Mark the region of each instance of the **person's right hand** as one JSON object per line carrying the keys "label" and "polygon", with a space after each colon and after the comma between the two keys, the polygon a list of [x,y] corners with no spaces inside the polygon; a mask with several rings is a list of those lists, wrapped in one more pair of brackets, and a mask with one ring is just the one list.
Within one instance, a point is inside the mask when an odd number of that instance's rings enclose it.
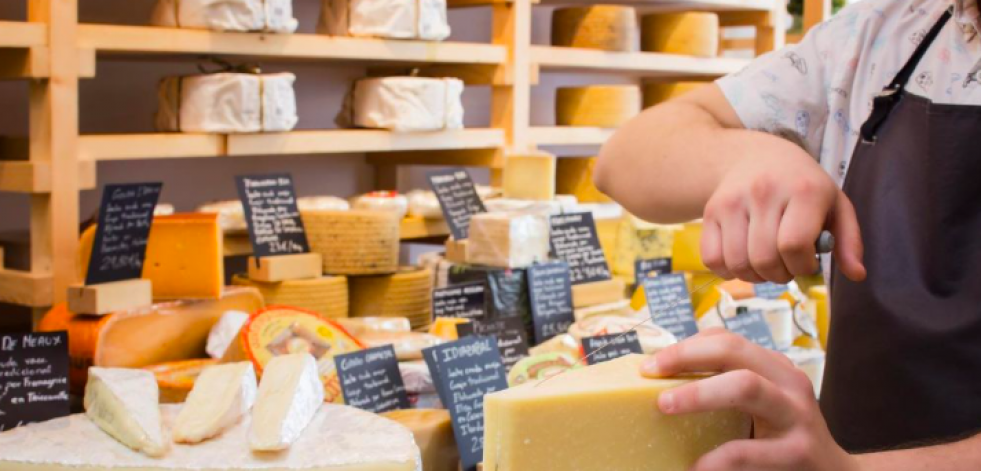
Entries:
{"label": "person's right hand", "polygon": [[836,238],[835,256],[837,268],[850,279],[861,282],[867,273],[862,262],[863,250],[860,231],[853,205],[826,172],[802,149],[781,138],[761,134],[751,156],[736,159],[725,171],[704,210],[701,252],[705,265],[724,278],[736,278],[755,283],[766,281],[787,283],[795,276],[816,274],[819,266],[816,256],[815,242],[826,227]]}

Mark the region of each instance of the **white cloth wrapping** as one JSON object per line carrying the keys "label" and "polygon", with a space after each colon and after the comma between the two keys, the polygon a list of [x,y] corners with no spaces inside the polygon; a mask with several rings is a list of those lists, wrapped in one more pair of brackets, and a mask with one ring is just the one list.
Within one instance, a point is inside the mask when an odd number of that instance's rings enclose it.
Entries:
{"label": "white cloth wrapping", "polygon": [[[452,78],[389,77],[358,80],[355,84],[352,98],[348,100],[348,104],[353,103],[353,108],[343,110],[337,122],[353,124],[358,127],[384,129],[400,132],[432,131],[447,129],[459,129],[463,127],[463,108],[462,103],[463,81]],[[348,114],[353,115],[349,122],[346,118]]]}
{"label": "white cloth wrapping", "polygon": [[296,98],[294,87],[296,76],[291,73],[277,73],[275,74],[264,74],[260,76],[262,83],[262,111],[263,131],[270,132],[280,132],[292,130],[296,125],[298,121]]}
{"label": "white cloth wrapping", "polygon": [[443,40],[450,36],[450,29],[447,18],[447,7],[446,0],[323,0],[322,14],[318,26],[318,32],[336,36],[372,37],[402,39]]}
{"label": "white cloth wrapping", "polygon": [[158,0],[151,18],[151,24],[155,26],[203,29],[218,31],[260,31],[276,33],[292,33],[297,29],[298,21],[293,17],[292,0]]}
{"label": "white cloth wrapping", "polygon": [[168,132],[244,133],[266,131],[289,131],[297,124],[296,100],[293,88],[295,75],[288,73],[262,75],[238,73],[217,73],[183,77],[168,77],[161,82],[158,95],[159,103],[156,119],[157,131]]}

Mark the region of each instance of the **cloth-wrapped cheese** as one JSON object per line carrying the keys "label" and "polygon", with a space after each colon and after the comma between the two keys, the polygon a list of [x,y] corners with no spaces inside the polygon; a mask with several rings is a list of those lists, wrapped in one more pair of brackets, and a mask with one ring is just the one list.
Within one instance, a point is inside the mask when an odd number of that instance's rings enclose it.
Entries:
{"label": "cloth-wrapped cheese", "polygon": [[200,29],[219,31],[260,31],[278,33],[292,33],[297,29],[298,21],[293,17],[292,0],[158,0],[151,18],[151,24],[155,26]]}
{"label": "cloth-wrapped cheese", "polygon": [[461,99],[464,86],[462,80],[450,78],[391,77],[358,80],[347,98],[343,109],[337,120],[338,125],[392,130],[399,132],[430,131],[448,129],[459,129],[463,127],[463,108]]}
{"label": "cloth-wrapped cheese", "polygon": [[244,133],[266,131],[289,131],[297,124],[296,101],[293,85],[296,75],[285,73],[260,75],[244,73],[216,73],[181,77],[169,77],[162,80],[159,87],[156,126],[158,131],[171,132]]}
{"label": "cloth-wrapped cheese", "polygon": [[403,39],[444,40],[451,34],[447,18],[447,0],[323,0],[323,6],[318,29],[319,33],[340,36],[371,37]]}

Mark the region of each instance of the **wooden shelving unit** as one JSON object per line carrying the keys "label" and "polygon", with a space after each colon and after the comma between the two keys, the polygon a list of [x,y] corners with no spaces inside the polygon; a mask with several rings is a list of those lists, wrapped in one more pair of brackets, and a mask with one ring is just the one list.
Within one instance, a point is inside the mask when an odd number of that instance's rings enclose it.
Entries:
{"label": "wooden shelving unit", "polygon": [[539,68],[562,71],[603,71],[627,73],[641,75],[645,77],[683,77],[687,78],[702,77],[712,78],[736,72],[748,64],[747,60],[723,58],[701,58],[667,54],[640,52],[627,53],[563,47],[533,46],[531,50],[532,60]]}

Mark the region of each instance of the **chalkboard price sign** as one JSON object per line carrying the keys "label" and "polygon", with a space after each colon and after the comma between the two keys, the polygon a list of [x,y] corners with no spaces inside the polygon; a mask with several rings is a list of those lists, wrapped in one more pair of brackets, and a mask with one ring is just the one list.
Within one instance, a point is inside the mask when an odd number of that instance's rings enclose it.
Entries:
{"label": "chalkboard price sign", "polygon": [[672,257],[665,257],[667,258],[637,259],[635,262],[635,286],[642,286],[643,280],[653,274],[660,275],[672,273]]}
{"label": "chalkboard price sign", "polygon": [[643,353],[636,331],[629,331],[631,332],[585,337],[582,340],[582,346],[589,365],[601,363],[635,353]]}
{"label": "chalkboard price sign", "polygon": [[438,288],[433,291],[432,309],[434,317],[452,317],[470,319],[483,319],[486,315],[486,284],[482,282],[473,282],[452,285],[444,288]]}
{"label": "chalkboard price sign", "polygon": [[756,344],[772,350],[777,350],[773,336],[764,316],[760,310],[749,310],[739,313],[733,318],[724,319],[725,325],[727,329],[742,336]]}
{"label": "chalkboard price sign", "polygon": [[528,268],[528,279],[536,345],[567,331],[570,325],[575,322],[571,283],[571,272],[567,263],[564,260],[540,264]]}
{"label": "chalkboard price sign", "polygon": [[459,338],[466,338],[474,335],[483,336],[492,336],[496,338],[503,362],[508,371],[519,361],[529,355],[529,347],[525,325],[520,318],[511,317],[492,320],[474,320],[468,323],[456,325]]}
{"label": "chalkboard price sign", "polygon": [[599,242],[596,226],[592,213],[585,212],[550,216],[550,243],[553,254],[559,259],[566,261],[570,267],[572,284],[577,284],[602,281],[611,279],[611,274],[605,257]]}
{"label": "chalkboard price sign", "polygon": [[92,255],[86,277],[86,284],[91,285],[141,278],[146,249],[153,219],[153,213],[162,189],[162,183],[138,183],[140,184],[106,185],[103,191]]}
{"label": "chalkboard price sign", "polygon": [[236,182],[239,196],[241,200],[253,250],[256,259],[267,256],[292,254],[309,252],[308,242],[297,204],[292,177],[288,174],[272,174],[268,175],[236,176]]}
{"label": "chalkboard price sign", "polygon": [[44,333],[0,334],[0,432],[29,423],[44,421],[69,415],[68,360],[68,339],[66,331]]}
{"label": "chalkboard price sign", "polygon": [[335,356],[334,359],[343,394],[345,404],[375,413],[379,413],[397,409],[408,409],[410,405],[398,364],[398,360],[393,345],[382,346]]}
{"label": "chalkboard price sign", "polygon": [[470,221],[472,216],[486,211],[468,171],[458,168],[431,172],[428,175],[431,186],[439,202],[446,221],[455,240],[463,240],[468,238]]}
{"label": "chalkboard price sign", "polygon": [[423,355],[432,376],[441,401],[450,413],[456,441],[464,471],[473,471],[483,458],[484,417],[483,398],[487,394],[503,390],[508,387],[505,370],[495,338],[475,336],[423,350]]}
{"label": "chalkboard price sign", "polygon": [[680,340],[685,339],[698,333],[698,329],[694,316],[694,312],[688,288],[683,274],[677,273],[645,278],[643,284],[653,322],[667,330]]}

